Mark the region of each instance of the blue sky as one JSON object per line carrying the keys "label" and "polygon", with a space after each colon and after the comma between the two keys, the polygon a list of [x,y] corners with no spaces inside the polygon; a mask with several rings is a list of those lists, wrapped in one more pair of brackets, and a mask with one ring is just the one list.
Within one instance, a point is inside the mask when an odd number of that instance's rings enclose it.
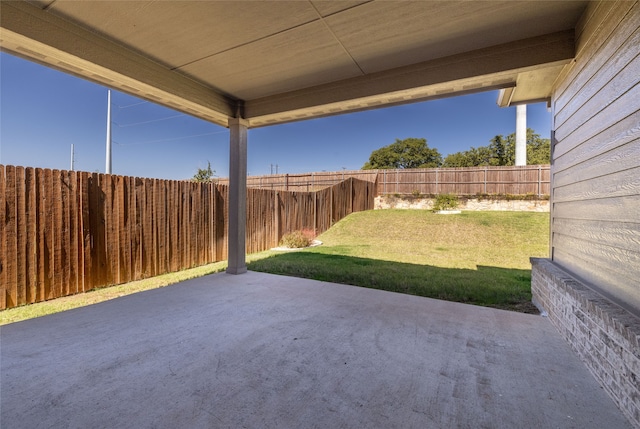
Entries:
{"label": "blue sky", "polygon": [[[253,175],[270,174],[272,164],[277,164],[280,173],[299,173],[317,171],[355,170],[361,168],[373,150],[407,137],[426,138],[429,146],[437,148],[443,156],[487,144],[497,134],[507,135],[515,131],[515,107],[502,109],[496,106],[497,91],[489,92],[249,130],[248,139],[248,174]],[[71,146],[75,145],[75,170],[105,172],[105,154],[107,102],[107,88],[4,53],[0,53],[0,164],[69,170]],[[209,161],[217,176],[226,177],[228,173],[229,134],[227,129],[116,91],[112,91],[112,173],[121,175],[175,179],[190,178]],[[551,117],[544,102],[528,106],[528,126],[546,139],[550,136]]]}

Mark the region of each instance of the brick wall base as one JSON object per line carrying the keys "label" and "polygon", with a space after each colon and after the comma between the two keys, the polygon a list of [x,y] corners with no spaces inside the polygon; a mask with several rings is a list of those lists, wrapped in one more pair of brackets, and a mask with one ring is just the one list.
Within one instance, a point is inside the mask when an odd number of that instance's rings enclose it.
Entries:
{"label": "brick wall base", "polygon": [[532,268],[532,291],[534,303],[549,319],[567,341],[621,410],[636,427],[640,428],[640,319],[597,293],[573,277],[549,259],[531,258]]}

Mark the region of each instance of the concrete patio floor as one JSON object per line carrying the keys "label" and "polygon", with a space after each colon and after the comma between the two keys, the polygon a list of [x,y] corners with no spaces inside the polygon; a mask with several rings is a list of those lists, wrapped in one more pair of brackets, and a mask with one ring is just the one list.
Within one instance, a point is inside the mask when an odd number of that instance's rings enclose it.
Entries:
{"label": "concrete patio floor", "polygon": [[544,316],[529,315],[355,287],[251,272],[240,276],[217,274],[37,319],[12,324],[1,328],[0,428],[486,428],[629,428],[629,423]]}

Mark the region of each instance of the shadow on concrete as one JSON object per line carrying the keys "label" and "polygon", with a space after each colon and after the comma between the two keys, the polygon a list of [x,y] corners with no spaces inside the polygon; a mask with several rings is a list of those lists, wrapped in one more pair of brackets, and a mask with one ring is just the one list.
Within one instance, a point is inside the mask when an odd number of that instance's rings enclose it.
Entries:
{"label": "shadow on concrete", "polygon": [[[444,300],[490,307],[539,315],[538,309],[531,303],[531,270],[515,269],[487,266],[479,266],[475,269],[459,268],[445,268],[431,265],[415,264],[315,252],[299,251],[282,253],[247,264],[250,270],[364,287]],[[331,251],[340,251],[333,247]],[[353,251],[352,245],[348,250]]]}

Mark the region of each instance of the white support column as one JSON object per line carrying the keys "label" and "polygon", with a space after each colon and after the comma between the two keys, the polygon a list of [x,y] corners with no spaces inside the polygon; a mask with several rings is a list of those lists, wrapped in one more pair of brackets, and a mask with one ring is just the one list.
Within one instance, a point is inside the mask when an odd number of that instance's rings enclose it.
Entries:
{"label": "white support column", "polygon": [[237,118],[229,118],[230,140],[229,187],[228,214],[228,267],[226,272],[230,274],[241,274],[247,272],[246,261],[246,238],[245,234],[246,224],[247,166],[247,139],[248,121]]}
{"label": "white support column", "polygon": [[525,166],[527,162],[526,146],[527,122],[526,114],[527,110],[526,105],[516,105],[516,136],[515,159],[515,166]]}

